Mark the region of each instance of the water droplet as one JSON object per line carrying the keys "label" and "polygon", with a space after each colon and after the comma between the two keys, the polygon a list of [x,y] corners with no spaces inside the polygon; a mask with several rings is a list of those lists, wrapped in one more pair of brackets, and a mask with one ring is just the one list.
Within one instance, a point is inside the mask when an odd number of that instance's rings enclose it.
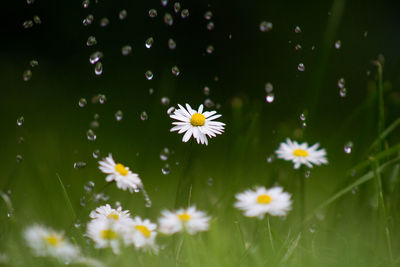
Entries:
{"label": "water droplet", "polygon": [[173,66],[171,69],[172,74],[176,76],[178,76],[180,73],[180,71],[178,67],[177,66]]}
{"label": "water droplet", "polygon": [[156,9],[150,9],[149,12],[149,16],[150,18],[154,18],[157,17],[158,13]]}
{"label": "water droplet", "polygon": [[82,1],[82,5],[84,8],[88,8],[90,4],[90,0],[84,0]]}
{"label": "water droplet", "polygon": [[168,148],[164,148],[160,153],[160,158],[163,162],[164,161],[168,160],[168,158],[170,154],[170,152]]}
{"label": "water droplet", "polygon": [[117,121],[121,121],[123,118],[123,112],[120,110],[119,110],[115,113],[115,117]]}
{"label": "water droplet", "polygon": [[265,89],[266,93],[271,93],[273,91],[273,87],[272,83],[269,82],[265,84]]}
{"label": "water droplet", "polygon": [[97,76],[101,75],[103,72],[103,66],[101,62],[97,62],[95,66],[94,71]]}
{"label": "water droplet", "polygon": [[259,26],[259,30],[262,32],[268,32],[272,30],[273,26],[274,25],[270,22],[264,21],[262,21]]}
{"label": "water droplet", "polygon": [[345,86],[345,79],[344,78],[340,78],[337,83],[337,86],[340,88],[344,88]]}
{"label": "water droplet", "polygon": [[23,74],[23,80],[25,81],[29,81],[31,79],[32,75],[32,71],[29,69],[28,69],[24,71]]}
{"label": "water droplet", "polygon": [[28,5],[33,4],[35,0],[26,0],[26,2]]}
{"label": "water droplet", "polygon": [[39,64],[37,60],[31,60],[29,63],[32,68],[38,66]]}
{"label": "water droplet", "polygon": [[24,137],[21,136],[17,138],[17,143],[19,144],[23,144],[25,141]]}
{"label": "water droplet", "polygon": [[153,75],[152,71],[151,70],[147,70],[149,71],[146,71],[145,76],[147,80],[152,80],[154,76]]}
{"label": "water droplet", "polygon": [[34,15],[33,18],[34,23],[37,24],[41,24],[42,22],[39,16],[38,15]]}
{"label": "water droplet", "polygon": [[109,20],[107,17],[103,17],[100,21],[100,25],[101,27],[105,27],[108,26],[110,21]]}
{"label": "water droplet", "polygon": [[302,32],[301,28],[298,26],[296,26],[294,31],[295,31],[296,34],[298,34]]}
{"label": "water droplet", "polygon": [[211,19],[213,15],[211,11],[206,11],[204,15],[204,17],[206,20],[210,20]]}
{"label": "water droplet", "polygon": [[90,128],[93,129],[95,129],[99,127],[99,122],[97,121],[92,121],[90,124]]}
{"label": "water droplet", "polygon": [[207,98],[206,100],[205,98],[204,104],[207,108],[211,108],[215,105],[213,101],[211,99]]}
{"label": "water droplet", "polygon": [[86,45],[89,47],[94,45],[97,44],[97,41],[95,37],[93,36],[89,36],[87,40]]}
{"label": "water droplet", "polygon": [[165,25],[166,23],[168,26],[172,26],[173,24],[173,18],[171,14],[169,13],[165,13],[164,18]]}
{"label": "water droplet", "polygon": [[208,186],[212,186],[214,182],[213,178],[211,176],[209,179],[208,177],[207,184]]}
{"label": "water droplet", "polygon": [[99,60],[103,58],[103,53],[99,51],[95,51],[97,52],[92,53],[89,58],[89,62],[92,64],[94,64],[98,62]]}
{"label": "water droplet", "polygon": [[[106,101],[107,100],[105,95],[103,94],[99,94],[98,96],[97,94],[97,99],[100,104],[104,104]],[[94,118],[96,121],[99,117],[98,113],[97,115],[96,113]]]}
{"label": "water droplet", "polygon": [[315,232],[315,228],[314,227],[310,227],[309,229],[310,233],[314,233]]}
{"label": "water droplet", "polygon": [[169,105],[170,101],[170,99],[169,98],[164,96],[164,97],[161,98],[161,101],[162,105],[166,106]]}
{"label": "water droplet", "polygon": [[93,130],[91,129],[90,128],[87,132],[87,137],[89,141],[95,141],[97,137]]}
{"label": "water droplet", "polygon": [[145,47],[148,49],[150,49],[152,46],[154,42],[154,38],[153,37],[149,37],[145,42]]}
{"label": "water droplet", "polygon": [[170,50],[172,50],[176,49],[176,43],[171,37],[168,41],[168,46]]}
{"label": "water droplet", "polygon": [[366,38],[368,35],[368,31],[365,31],[363,34],[364,37]]}
{"label": "water droplet", "polygon": [[23,22],[23,27],[26,29],[30,28],[34,25],[32,20],[26,20],[28,21]]}
{"label": "water droplet", "polygon": [[179,12],[181,8],[181,4],[179,2],[175,2],[174,5],[174,12],[177,13]]}
{"label": "water droplet", "polygon": [[17,119],[17,124],[18,126],[22,126],[24,122],[24,118],[25,117],[21,116]]}
{"label": "water droplet", "polygon": [[121,48],[121,52],[123,56],[127,56],[127,55],[131,54],[132,50],[132,47],[130,45],[126,45]]}
{"label": "water droplet", "polygon": [[76,169],[81,169],[85,167],[86,167],[87,163],[86,165],[86,162],[80,161],[76,162],[75,162],[73,166],[75,170]]}
{"label": "water droplet", "polygon": [[300,70],[302,73],[305,69],[305,67],[303,63],[299,63],[297,68],[299,72]]}
{"label": "water droplet", "polygon": [[161,172],[162,170],[162,174],[167,175],[170,173],[170,169],[169,164],[166,164],[162,167]]}
{"label": "water droplet", "polygon": [[354,144],[350,141],[346,143],[344,147],[344,151],[346,154],[350,154],[352,151],[353,145]]}
{"label": "water droplet", "polygon": [[92,181],[88,181],[88,182],[84,184],[84,189],[87,194],[91,193],[93,190],[95,186],[95,183]]}
{"label": "water droplet", "polygon": [[102,201],[107,201],[109,200],[109,196],[108,196],[103,193],[99,193],[94,195],[94,200],[96,203]]}
{"label": "water droplet", "polygon": [[204,95],[208,96],[210,93],[210,88],[207,86],[206,85],[203,89],[203,91]]}
{"label": "water droplet", "polygon": [[80,221],[78,219],[75,224],[74,222],[74,226],[76,229],[80,229],[81,225]]}
{"label": "water droplet", "polygon": [[78,103],[79,107],[82,107],[86,106],[87,102],[88,101],[84,98],[81,98]]}
{"label": "water droplet", "polygon": [[98,149],[94,150],[92,154],[93,158],[97,159],[97,157],[98,159],[100,155],[100,151],[101,150]]}
{"label": "water droplet", "polygon": [[308,178],[306,179],[310,178],[311,172],[310,170],[306,170],[304,174],[305,178]]}
{"label": "water droplet", "polygon": [[305,121],[306,120],[306,116],[303,112],[301,115],[300,113],[300,119],[301,121]]}
{"label": "water droplet", "polygon": [[206,52],[209,54],[212,54],[214,51],[214,46],[210,45],[206,48]]}
{"label": "water droplet", "polygon": [[170,107],[167,111],[167,113],[168,115],[172,115],[175,111],[175,107]]}
{"label": "water droplet", "polygon": [[168,2],[168,0],[161,0],[162,7],[163,6],[167,6]]}
{"label": "water droplet", "polygon": [[151,96],[154,92],[154,89],[153,88],[149,88],[149,93]]}
{"label": "water droplet", "polygon": [[302,128],[306,128],[307,127],[307,123],[305,122],[302,123]]}
{"label": "water droplet", "polygon": [[181,13],[181,18],[185,19],[186,18],[189,16],[189,10],[187,9],[183,9]]}
{"label": "water droplet", "polygon": [[22,155],[18,154],[16,157],[16,161],[17,163],[21,163],[23,160],[23,159]]}
{"label": "water droplet", "polygon": [[340,49],[342,44],[341,45],[341,41],[339,40],[337,40],[334,45],[336,49]]}
{"label": "water droplet", "polygon": [[82,196],[80,199],[80,205],[83,207],[85,207],[87,203],[87,201],[86,196]]}
{"label": "water droplet", "polygon": [[211,31],[212,30],[213,30],[215,26],[214,22],[210,21],[207,25],[207,29]]}
{"label": "water droplet", "polygon": [[127,10],[124,9],[120,11],[119,14],[119,19],[122,20],[126,19],[127,15]]}
{"label": "water droplet", "polygon": [[359,186],[354,186],[356,187],[353,187],[351,192],[353,195],[357,193],[359,188],[357,187]]}
{"label": "water droplet", "polygon": [[339,93],[340,97],[344,98],[345,96],[346,98],[347,93],[347,89],[345,88],[340,88]]}
{"label": "water droplet", "polygon": [[299,44],[298,43],[295,47],[295,50],[298,51],[302,49],[302,46]]}
{"label": "water droplet", "polygon": [[94,20],[94,16],[92,14],[88,14],[90,15],[86,15],[88,16],[83,20],[83,24],[84,26],[88,26],[92,24]]}
{"label": "water droplet", "polygon": [[268,103],[272,103],[274,101],[275,97],[273,92],[269,93],[266,95],[266,102]]}
{"label": "water droplet", "polygon": [[273,154],[272,154],[268,156],[266,160],[267,162],[268,163],[272,163],[275,159],[275,155]]}
{"label": "water droplet", "polygon": [[147,120],[148,119],[148,115],[146,111],[143,111],[140,115],[140,119],[143,121]]}

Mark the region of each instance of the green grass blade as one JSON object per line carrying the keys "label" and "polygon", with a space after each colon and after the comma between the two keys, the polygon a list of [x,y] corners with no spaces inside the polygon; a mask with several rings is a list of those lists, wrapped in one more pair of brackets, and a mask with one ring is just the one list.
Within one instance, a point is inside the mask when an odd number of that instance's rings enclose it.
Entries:
{"label": "green grass blade", "polygon": [[60,185],[62,189],[64,199],[66,203],[68,209],[73,221],[76,221],[77,217],[72,205],[72,204],[69,197],[65,187],[59,175],[60,174],[56,174],[57,177],[59,181]]}
{"label": "green grass blade", "polygon": [[287,262],[292,255],[295,250],[297,247],[301,238],[301,234],[300,232],[296,239],[293,240],[288,248],[279,265],[282,266],[283,263]]}
{"label": "green grass blade", "polygon": [[391,133],[400,125],[400,118],[398,118],[388,127],[383,131],[380,135],[372,144],[369,149],[370,150],[371,150],[378,145]]}

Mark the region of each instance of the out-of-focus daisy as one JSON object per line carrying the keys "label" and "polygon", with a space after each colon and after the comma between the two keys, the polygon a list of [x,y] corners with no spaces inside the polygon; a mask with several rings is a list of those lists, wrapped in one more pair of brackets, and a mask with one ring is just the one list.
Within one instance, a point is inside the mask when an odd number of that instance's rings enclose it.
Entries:
{"label": "out-of-focus daisy", "polygon": [[30,246],[36,256],[51,256],[59,259],[65,262],[70,262],[75,260],[80,256],[80,252],[78,248],[70,243],[65,237],[63,233],[39,225],[35,225],[30,227],[25,230],[24,235],[28,245]]}
{"label": "out-of-focus daisy", "polygon": [[294,164],[294,168],[297,169],[303,164],[311,168],[314,166],[311,164],[319,165],[323,164],[327,164],[328,162],[326,158],[326,151],[322,148],[318,150],[319,144],[317,143],[310,147],[309,148],[307,143],[298,144],[296,141],[292,141],[288,138],[286,142],[282,142],[276,153],[279,159],[280,158],[288,161],[292,161]]}
{"label": "out-of-focus daisy", "polygon": [[89,216],[93,219],[108,219],[118,221],[130,219],[130,212],[127,210],[123,211],[121,206],[117,207],[117,209],[113,209],[109,204],[105,204],[107,205],[101,206],[92,211],[91,212]]}
{"label": "out-of-focus daisy", "polygon": [[92,239],[95,243],[96,248],[104,248],[111,247],[115,254],[117,254],[120,252],[120,246],[122,242],[124,236],[128,231],[128,224],[121,222],[111,220],[107,219],[95,219],[88,223],[87,228],[87,236]]}
{"label": "out-of-focus daisy", "polygon": [[190,234],[194,234],[200,231],[208,231],[210,218],[206,216],[206,213],[199,211],[193,206],[186,209],[181,209],[177,211],[172,212],[167,210],[162,211],[162,216],[159,221],[160,232],[167,234],[173,234],[184,230]]}
{"label": "out-of-focus daisy", "polygon": [[104,173],[108,174],[105,181],[109,182],[116,181],[117,187],[123,190],[127,189],[131,192],[135,191],[142,186],[142,182],[137,173],[132,173],[129,168],[120,163],[116,163],[113,159],[112,155],[110,153],[109,156],[99,162],[99,169]]}
{"label": "out-of-focus daisy", "polygon": [[148,219],[144,219],[144,220],[137,216],[129,223],[130,233],[129,235],[125,235],[124,239],[127,244],[134,244],[136,248],[151,248],[155,251],[157,251],[157,248],[155,244],[155,240],[157,233],[156,231],[157,225],[153,223]]}
{"label": "out-of-focus daisy", "polygon": [[189,104],[186,104],[186,109],[182,106],[178,104],[179,108],[175,110],[173,114],[169,116],[178,121],[171,123],[175,126],[169,131],[178,131],[179,134],[185,133],[182,140],[183,142],[187,142],[192,136],[196,139],[197,143],[202,144],[208,145],[207,135],[210,138],[214,137],[218,134],[222,134],[224,132],[224,128],[225,124],[221,122],[213,121],[222,116],[213,111],[209,111],[203,112],[203,105],[200,105],[197,111],[192,109]]}
{"label": "out-of-focus daisy", "polygon": [[247,190],[242,193],[236,195],[237,202],[235,203],[235,207],[239,209],[244,211],[244,215],[248,217],[256,217],[263,218],[266,213],[275,216],[285,216],[290,209],[292,203],[290,194],[282,191],[284,190],[280,187],[274,187],[267,189],[264,187],[259,187],[254,190]]}

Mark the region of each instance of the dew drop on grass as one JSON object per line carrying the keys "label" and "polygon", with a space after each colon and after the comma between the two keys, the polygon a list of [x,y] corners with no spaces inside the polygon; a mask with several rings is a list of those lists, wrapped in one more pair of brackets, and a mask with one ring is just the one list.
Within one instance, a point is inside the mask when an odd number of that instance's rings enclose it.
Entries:
{"label": "dew drop on grass", "polygon": [[212,54],[214,51],[214,46],[210,45],[208,47],[207,45],[206,51],[208,54]]}
{"label": "dew drop on grass", "polygon": [[162,174],[167,175],[170,173],[170,168],[169,164],[166,164],[162,167],[161,172],[162,170]]}
{"label": "dew drop on grass", "polygon": [[296,26],[294,31],[295,31],[296,34],[298,34],[302,32],[301,28],[298,26]]}
{"label": "dew drop on grass", "polygon": [[259,30],[262,32],[268,32],[272,30],[273,26],[274,25],[270,22],[264,21],[262,21],[259,26]]}
{"label": "dew drop on grass", "polygon": [[35,24],[41,24],[42,22],[39,16],[38,15],[34,15],[36,16],[33,16],[33,20]]}
{"label": "dew drop on grass", "polygon": [[93,158],[97,159],[97,157],[98,159],[100,155],[100,151],[101,150],[98,149],[94,150],[92,154]]}
{"label": "dew drop on grass", "polygon": [[82,1],[82,5],[84,8],[88,8],[90,4],[90,0],[84,0]]}
{"label": "dew drop on grass", "polygon": [[92,181],[87,181],[89,182],[85,183],[83,187],[86,193],[89,194],[92,192],[95,186],[95,183]]}
{"label": "dew drop on grass", "polygon": [[345,96],[346,98],[347,93],[347,89],[345,88],[340,88],[339,93],[340,97],[344,98]]}
{"label": "dew drop on grass", "polygon": [[177,66],[173,66],[171,69],[172,74],[176,76],[178,76],[180,73],[180,71],[178,67]]}
{"label": "dew drop on grass", "polygon": [[206,100],[205,98],[204,105],[208,108],[212,108],[215,104],[211,99],[207,98]]}
{"label": "dew drop on grass", "polygon": [[207,29],[211,31],[212,30],[213,30],[215,26],[214,23],[215,22],[210,21],[207,25]]}
{"label": "dew drop on grass", "polygon": [[295,47],[295,50],[298,51],[302,49],[302,46],[299,44],[298,43]]}
{"label": "dew drop on grass", "polygon": [[127,15],[127,10],[124,9],[120,11],[119,14],[119,19],[122,20],[126,19]]}
{"label": "dew drop on grass", "polygon": [[181,8],[181,4],[179,2],[175,2],[174,5],[174,12],[177,13],[179,12]]}
{"label": "dew drop on grass", "polygon": [[24,122],[24,117],[23,116],[19,116],[21,117],[17,118],[17,124],[18,126],[22,126]]}
{"label": "dew drop on grass", "polygon": [[86,45],[89,47],[97,44],[97,41],[95,37],[93,36],[89,36],[87,40]]}
{"label": "dew drop on grass", "polygon": [[90,128],[87,132],[87,137],[89,141],[95,141],[97,137],[93,130],[91,129]]}
{"label": "dew drop on grass", "polygon": [[26,29],[31,28],[34,24],[32,20],[28,20],[23,22],[23,27]]}
{"label": "dew drop on grass", "polygon": [[18,154],[16,157],[16,162],[18,163],[22,163],[23,159],[22,155]]}
{"label": "dew drop on grass", "polygon": [[273,84],[269,82],[265,84],[265,92],[267,93],[271,93],[273,90]]}
{"label": "dew drop on grass", "polygon": [[85,98],[81,98],[78,103],[79,107],[85,107],[87,103],[87,100]]}
{"label": "dew drop on grass", "polygon": [[169,149],[168,148],[164,148],[160,153],[160,158],[163,162],[164,161],[168,160],[170,153]]}
{"label": "dew drop on grass", "polygon": [[157,17],[158,13],[156,9],[150,9],[148,13],[150,18],[154,18]]}
{"label": "dew drop on grass", "polygon": [[334,46],[336,49],[340,49],[342,44],[340,40],[337,40],[334,45]]}
{"label": "dew drop on grass", "polygon": [[32,68],[33,68],[39,65],[38,61],[36,60],[31,60],[29,63]]}
{"label": "dew drop on grass", "polygon": [[349,142],[347,142],[344,146],[344,151],[346,154],[350,154],[352,152],[353,144],[350,140]]}
{"label": "dew drop on grass", "polygon": [[117,121],[121,121],[123,118],[123,112],[120,110],[118,110],[114,115]]}
{"label": "dew drop on grass", "polygon": [[210,93],[210,88],[207,86],[206,85],[203,89],[203,91],[204,95],[208,96]]}
{"label": "dew drop on grass", "polygon": [[88,14],[90,15],[86,15],[88,16],[83,20],[83,24],[84,26],[88,26],[92,24],[94,20],[94,16],[92,14]]}
{"label": "dew drop on grass", "polygon": [[25,81],[29,81],[31,79],[32,75],[32,71],[29,69],[28,69],[24,71],[23,74],[23,80]]}
{"label": "dew drop on grass", "polygon": [[154,42],[154,38],[153,37],[149,37],[145,42],[145,47],[148,49],[150,49],[152,46]]}
{"label": "dew drop on grass", "polygon": [[274,101],[275,97],[274,93],[272,91],[270,94],[269,92],[266,96],[266,102],[268,103],[272,103]]}
{"label": "dew drop on grass", "polygon": [[74,169],[81,169],[85,167],[86,167],[87,163],[86,165],[86,162],[80,161],[76,162],[73,164]]}
{"label": "dew drop on grass", "polygon": [[175,107],[170,107],[167,111],[167,113],[168,115],[172,115],[175,111]]}
{"label": "dew drop on grass", "polygon": [[168,46],[170,50],[175,50],[176,48],[176,43],[171,37],[168,41]]}
{"label": "dew drop on grass", "polygon": [[103,66],[101,62],[97,62],[94,69],[95,75],[100,76],[103,72]]}
{"label": "dew drop on grass", "polygon": [[213,15],[211,11],[206,11],[204,15],[204,17],[206,20],[210,20],[211,19]]}
{"label": "dew drop on grass", "polygon": [[181,12],[181,18],[185,19],[186,18],[189,16],[189,10],[187,9],[183,9]]}
{"label": "dew drop on grass", "polygon": [[143,121],[148,120],[148,115],[146,111],[143,111],[140,115],[140,119]]}
{"label": "dew drop on grass", "polygon": [[98,62],[99,60],[103,58],[103,53],[101,51],[97,51],[93,53],[92,53],[89,58],[89,62],[92,64],[94,64]]}
{"label": "dew drop on grass", "polygon": [[126,45],[121,48],[121,52],[123,56],[127,56],[127,55],[131,54],[132,50],[132,47],[130,45]]}
{"label": "dew drop on grass", "polygon": [[105,27],[109,25],[109,19],[107,17],[103,17],[100,21],[100,25],[101,27]]}
{"label": "dew drop on grass", "polygon": [[166,106],[169,105],[170,101],[171,100],[167,97],[165,96],[161,98],[161,101],[162,105]]}
{"label": "dew drop on grass", "polygon": [[168,0],[161,0],[162,7],[163,6],[167,6],[168,2]]}
{"label": "dew drop on grass", "polygon": [[299,72],[300,71],[302,72],[305,71],[305,67],[303,63],[299,63],[297,68]]}
{"label": "dew drop on grass", "polygon": [[149,70],[145,72],[145,76],[147,80],[152,80],[154,76],[151,70]]}
{"label": "dew drop on grass", "polygon": [[169,13],[165,13],[164,18],[165,25],[166,23],[168,26],[172,26],[173,24],[173,18],[171,14]]}

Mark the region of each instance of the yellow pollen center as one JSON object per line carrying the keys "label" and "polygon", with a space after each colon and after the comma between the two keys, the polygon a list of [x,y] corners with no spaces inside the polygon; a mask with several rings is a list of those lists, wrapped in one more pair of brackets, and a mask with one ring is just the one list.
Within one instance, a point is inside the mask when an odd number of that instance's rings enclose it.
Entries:
{"label": "yellow pollen center", "polygon": [[205,123],[205,117],[204,115],[199,113],[196,113],[192,115],[191,118],[190,122],[192,126],[203,126]]}
{"label": "yellow pollen center", "polygon": [[108,229],[104,230],[102,230],[101,233],[101,237],[104,239],[110,240],[118,238],[118,235],[115,231]]}
{"label": "yellow pollen center", "polygon": [[117,165],[116,163],[115,169],[120,175],[125,176],[128,174],[128,169],[123,165],[119,163]]}
{"label": "yellow pollen center", "polygon": [[257,203],[262,204],[267,204],[271,202],[272,200],[273,199],[269,196],[265,194],[261,195],[260,194],[257,198]]}
{"label": "yellow pollen center", "polygon": [[181,213],[183,214],[179,214],[178,217],[181,221],[186,222],[190,220],[191,219],[191,215],[190,215],[186,213]]}
{"label": "yellow pollen center", "polygon": [[52,246],[57,247],[60,243],[60,241],[58,237],[52,234],[50,234],[50,235],[44,238],[45,241]]}
{"label": "yellow pollen center", "polygon": [[119,219],[119,215],[114,213],[114,212],[111,213],[106,217],[111,219],[118,220]]}
{"label": "yellow pollen center", "polygon": [[145,237],[149,238],[151,236],[151,232],[146,226],[142,225],[136,225],[135,228],[141,232]]}
{"label": "yellow pollen center", "polygon": [[308,156],[308,152],[306,150],[302,149],[296,149],[293,151],[293,155],[297,156],[298,157],[306,157]]}

